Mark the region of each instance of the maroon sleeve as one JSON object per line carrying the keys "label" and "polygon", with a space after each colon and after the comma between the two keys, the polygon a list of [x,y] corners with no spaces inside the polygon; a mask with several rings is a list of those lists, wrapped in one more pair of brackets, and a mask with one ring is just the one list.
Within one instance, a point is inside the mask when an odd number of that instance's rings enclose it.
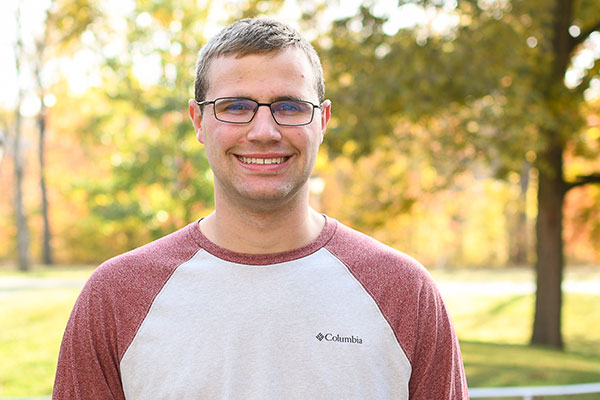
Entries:
{"label": "maroon sleeve", "polygon": [[61,347],[53,392],[53,399],[124,399],[120,378],[117,336],[117,329],[111,303],[102,287],[107,282],[104,271],[107,265],[102,265],[87,282],[78,299],[71,314],[66,328]]}
{"label": "maroon sleeve", "polygon": [[[410,399],[468,399],[468,389],[459,345],[451,319],[440,295],[432,279],[427,274],[417,286],[414,295],[416,302],[410,308],[415,317],[413,332],[404,332],[403,338],[406,348],[411,348],[409,357],[413,369],[409,387]],[[400,330],[401,321],[396,321],[395,331]]]}
{"label": "maroon sleeve", "polygon": [[437,287],[429,274],[417,261],[370,238],[338,223],[336,234],[327,246],[328,250],[344,263],[373,299],[392,328],[399,343],[410,363],[412,370],[409,385],[409,395],[411,400],[457,400],[468,399],[468,390],[458,341],[450,318]]}
{"label": "maroon sleeve", "polygon": [[148,312],[154,299],[177,267],[191,258],[199,248],[193,238],[195,227],[191,224],[185,228],[145,246],[112,259],[102,264],[92,275],[79,295],[68,322],[61,346],[53,391],[53,400],[72,399],[101,400],[108,399],[124,399],[120,371],[120,362],[127,349]]}

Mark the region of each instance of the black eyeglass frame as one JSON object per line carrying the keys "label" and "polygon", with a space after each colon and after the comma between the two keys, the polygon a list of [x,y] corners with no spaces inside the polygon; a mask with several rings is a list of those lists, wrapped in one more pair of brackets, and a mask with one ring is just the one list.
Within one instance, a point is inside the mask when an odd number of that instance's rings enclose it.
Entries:
{"label": "black eyeglass frame", "polygon": [[[280,100],[270,103],[260,103],[253,99],[242,97],[220,97],[222,98],[217,98],[211,101],[194,101],[200,106],[213,104],[213,113],[216,119],[221,122],[235,124],[247,124],[251,122],[254,118],[260,106],[268,106],[274,120],[278,125],[283,126],[303,126],[311,124],[314,119],[314,112],[315,108],[322,109],[323,104],[316,105],[311,102],[303,100]],[[248,100],[253,102],[257,105],[254,111],[252,117],[248,121],[244,122],[235,122],[223,120],[218,117],[216,111],[215,103],[220,100],[226,100],[228,99],[235,99]],[[304,103],[309,105],[313,107],[310,120],[308,122],[300,124],[288,124],[280,123],[275,116],[272,107],[273,104],[278,103],[284,101],[291,101]]]}

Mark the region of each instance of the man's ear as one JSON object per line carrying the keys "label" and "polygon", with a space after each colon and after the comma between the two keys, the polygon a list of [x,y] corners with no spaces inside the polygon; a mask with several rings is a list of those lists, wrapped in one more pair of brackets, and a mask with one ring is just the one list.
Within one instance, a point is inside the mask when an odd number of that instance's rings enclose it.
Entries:
{"label": "man's ear", "polygon": [[204,144],[202,133],[202,113],[199,106],[194,99],[189,99],[189,113],[197,138],[199,142]]}
{"label": "man's ear", "polygon": [[324,134],[325,136],[326,129],[331,117],[331,101],[327,99],[322,103],[321,112],[321,143],[323,142]]}

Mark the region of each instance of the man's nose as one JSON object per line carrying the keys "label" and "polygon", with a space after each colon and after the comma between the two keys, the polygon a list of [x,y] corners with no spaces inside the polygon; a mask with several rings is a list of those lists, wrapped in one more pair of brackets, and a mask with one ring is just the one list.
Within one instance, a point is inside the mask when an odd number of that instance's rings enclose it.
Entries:
{"label": "man's nose", "polygon": [[259,105],[253,120],[250,123],[250,128],[247,135],[248,140],[255,141],[276,141],[281,139],[281,132],[280,134],[279,126],[274,119],[269,106],[265,105]]}

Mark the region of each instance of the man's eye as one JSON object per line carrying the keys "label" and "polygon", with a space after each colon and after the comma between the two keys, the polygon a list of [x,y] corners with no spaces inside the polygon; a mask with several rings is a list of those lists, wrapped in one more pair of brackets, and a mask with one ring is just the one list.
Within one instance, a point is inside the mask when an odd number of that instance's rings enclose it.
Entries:
{"label": "man's eye", "polygon": [[301,102],[287,101],[278,102],[273,104],[274,110],[276,112],[289,114],[290,113],[300,113],[305,112],[307,108],[305,104]]}
{"label": "man's eye", "polygon": [[251,102],[245,101],[225,101],[227,102],[222,102],[217,105],[218,112],[237,113],[242,113],[246,112],[253,111],[255,107]]}

